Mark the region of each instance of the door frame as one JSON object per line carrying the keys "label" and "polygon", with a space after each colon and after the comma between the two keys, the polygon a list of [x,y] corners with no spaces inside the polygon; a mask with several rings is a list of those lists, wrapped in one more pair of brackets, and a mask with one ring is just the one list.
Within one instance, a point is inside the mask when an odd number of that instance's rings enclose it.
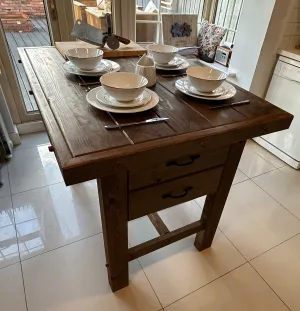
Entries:
{"label": "door frame", "polygon": [[[41,120],[41,116],[39,111],[35,112],[27,112],[26,108],[17,77],[10,53],[4,30],[1,21],[0,24],[0,83],[12,116],[13,122],[17,124]],[[50,35],[52,44],[57,41],[75,41],[70,34],[74,24],[73,5],[73,0],[43,0],[44,4],[46,17],[48,22]]]}
{"label": "door frame", "polygon": [[71,36],[71,32],[74,25],[74,15],[73,0],[44,0],[45,11],[48,22],[50,35],[51,36],[52,44],[58,41],[74,41],[75,39]]}
{"label": "door frame", "polygon": [[136,34],[136,0],[112,0],[112,14],[114,30],[115,34],[125,37],[135,42]]}
{"label": "door frame", "polygon": [[27,112],[21,91],[13,64],[3,28],[2,23],[0,23],[0,71],[1,69],[0,78],[0,82],[1,86],[12,116],[14,123],[18,124],[24,122],[28,122],[42,119],[41,118],[40,113],[36,112],[29,113]]}

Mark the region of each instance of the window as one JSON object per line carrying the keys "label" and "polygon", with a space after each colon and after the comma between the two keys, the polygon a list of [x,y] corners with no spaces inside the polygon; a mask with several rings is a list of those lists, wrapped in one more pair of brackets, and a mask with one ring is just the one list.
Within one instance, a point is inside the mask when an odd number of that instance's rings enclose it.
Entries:
{"label": "window", "polygon": [[238,23],[240,14],[242,9],[243,0],[165,0],[152,0],[153,5],[158,9],[156,10],[151,10],[147,12],[147,6],[150,1],[148,0],[136,0],[137,9],[136,14],[136,19],[137,23],[136,28],[136,42],[157,42],[161,41],[161,20],[160,13],[182,13],[198,14],[198,26],[203,18],[208,19],[209,21],[225,27],[228,31],[224,40],[233,42],[234,40]]}
{"label": "window", "polygon": [[243,0],[219,0],[218,3],[215,18],[214,23],[224,26],[228,30],[226,35],[225,38],[226,41],[234,42],[234,40],[238,24],[239,18],[241,13],[243,2]]}

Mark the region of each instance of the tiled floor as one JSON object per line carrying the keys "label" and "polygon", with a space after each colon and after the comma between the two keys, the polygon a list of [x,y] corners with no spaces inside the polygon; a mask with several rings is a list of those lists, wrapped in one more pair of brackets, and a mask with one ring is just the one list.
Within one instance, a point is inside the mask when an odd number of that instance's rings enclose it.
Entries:
{"label": "tiled floor", "polygon": [[[300,310],[299,286],[300,282],[300,172],[292,169],[252,141],[247,143],[212,247],[200,253],[193,246],[193,236],[185,239],[142,257],[130,263],[130,286],[113,294],[108,286],[105,264],[105,257],[96,183],[92,181],[71,187],[65,187],[54,155],[48,152],[48,139],[45,133],[22,136],[23,145],[16,147],[12,161],[2,168],[5,185],[0,191],[0,311],[92,311],[96,310],[155,311],[163,310],[170,311],[273,311]],[[201,198],[158,213],[169,228],[173,230],[194,221],[200,217],[205,198]],[[136,245],[158,235],[148,218],[142,218],[129,223],[129,241],[131,245]]]}

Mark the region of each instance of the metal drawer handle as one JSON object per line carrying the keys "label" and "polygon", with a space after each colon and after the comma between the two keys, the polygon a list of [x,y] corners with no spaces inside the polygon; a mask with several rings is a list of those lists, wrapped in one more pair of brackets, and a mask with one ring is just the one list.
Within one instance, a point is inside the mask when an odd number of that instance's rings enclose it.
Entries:
{"label": "metal drawer handle", "polygon": [[170,198],[176,199],[185,197],[192,189],[193,191],[193,187],[188,187],[184,189],[184,193],[177,195],[173,195],[169,193],[167,194],[162,195],[162,197],[163,199]]}
{"label": "metal drawer handle", "polygon": [[193,155],[188,157],[190,158],[185,162],[183,162],[181,163],[174,160],[166,163],[166,166],[187,166],[193,164],[195,161],[196,160],[200,158],[200,155]]}

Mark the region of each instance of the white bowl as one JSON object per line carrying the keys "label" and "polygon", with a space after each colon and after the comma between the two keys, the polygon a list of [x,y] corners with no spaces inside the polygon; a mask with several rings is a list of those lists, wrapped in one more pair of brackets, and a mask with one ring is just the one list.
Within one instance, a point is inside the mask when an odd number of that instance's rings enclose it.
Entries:
{"label": "white bowl", "polygon": [[140,75],[134,73],[124,72],[116,72],[114,73],[108,73],[103,75],[100,79],[100,81],[105,90],[109,95],[113,97],[119,101],[128,102],[126,101],[131,101],[138,97],[145,90],[147,83],[148,85],[148,80],[144,77]]}
{"label": "white bowl", "polygon": [[176,55],[178,52],[178,48],[174,47],[174,46],[159,44],[150,44],[152,45],[148,45],[147,48],[153,56],[154,61],[159,64],[166,64],[173,60]]}
{"label": "white bowl", "polygon": [[211,92],[221,86],[222,84],[226,79],[228,75],[228,74],[213,68],[207,67],[195,66],[197,67],[191,67],[186,70],[188,71],[186,71],[189,83],[200,92]]}
{"label": "white bowl", "polygon": [[66,54],[68,58],[71,62],[72,63],[80,69],[83,70],[89,71],[94,69],[101,61],[103,57],[103,51],[99,49],[95,48],[75,48],[67,51]]}

